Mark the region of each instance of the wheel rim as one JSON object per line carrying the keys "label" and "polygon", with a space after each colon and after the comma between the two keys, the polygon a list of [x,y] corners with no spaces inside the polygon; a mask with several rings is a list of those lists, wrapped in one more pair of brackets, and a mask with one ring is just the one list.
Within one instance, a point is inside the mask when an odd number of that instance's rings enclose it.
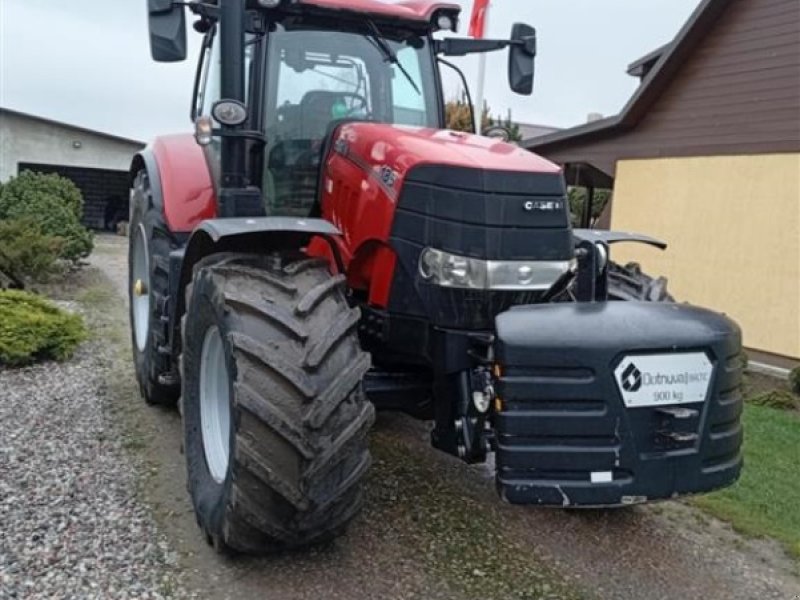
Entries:
{"label": "wheel rim", "polygon": [[222,483],[226,477],[228,468],[230,436],[229,379],[222,337],[217,326],[212,326],[206,332],[201,353],[200,374],[200,411],[203,446],[207,465],[212,478],[218,483]]}
{"label": "wheel rim", "polygon": [[147,245],[147,239],[144,227],[140,225],[134,237],[132,273],[130,278],[134,332],[137,348],[141,353],[145,350],[149,326],[150,310],[150,280],[149,259]]}

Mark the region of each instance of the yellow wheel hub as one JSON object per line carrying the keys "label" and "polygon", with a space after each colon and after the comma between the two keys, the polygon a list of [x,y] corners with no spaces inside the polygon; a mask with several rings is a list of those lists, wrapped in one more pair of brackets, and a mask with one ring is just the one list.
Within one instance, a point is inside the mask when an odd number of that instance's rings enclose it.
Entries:
{"label": "yellow wheel hub", "polygon": [[140,297],[146,295],[148,292],[147,287],[144,282],[139,278],[134,285],[134,291],[135,295]]}

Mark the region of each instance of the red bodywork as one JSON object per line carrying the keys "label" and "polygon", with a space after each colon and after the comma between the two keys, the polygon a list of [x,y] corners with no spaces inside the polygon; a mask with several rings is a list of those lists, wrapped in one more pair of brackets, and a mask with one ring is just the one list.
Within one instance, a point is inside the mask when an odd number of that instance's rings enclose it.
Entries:
{"label": "red bodywork", "polygon": [[[518,147],[488,138],[458,132],[369,123],[351,123],[341,126],[335,133],[331,151],[323,160],[321,174],[323,178],[322,217],[341,229],[342,237],[336,240],[351,289],[363,290],[368,296],[370,305],[382,308],[387,306],[397,258],[389,244],[396,206],[407,173],[416,166],[426,164],[503,171],[559,173],[559,166]],[[190,134],[157,138],[152,147],[159,168],[166,221],[172,232],[191,232],[204,220],[216,217],[216,198],[206,159],[201,149]],[[334,266],[330,248],[324,240],[313,240],[308,249],[309,254],[328,258]]]}
{"label": "red bodywork", "polygon": [[[453,131],[415,128],[371,123],[351,123],[338,128],[322,172],[323,181],[322,216],[338,227],[344,233],[339,241],[339,250],[345,262],[350,288],[366,291],[371,305],[383,308],[387,307],[396,261],[395,255],[388,243],[394,219],[395,209],[406,175],[413,167],[424,164],[506,171],[559,173],[558,166],[514,145],[487,138]],[[319,241],[311,245],[309,253],[326,257],[329,253],[326,243]]]}
{"label": "red bodywork", "polygon": [[163,200],[165,220],[171,232],[192,232],[201,221],[217,217],[217,208],[216,195],[206,160],[201,147],[190,134],[157,137],[151,147],[158,168]]}
{"label": "red bodywork", "polygon": [[362,15],[372,15],[407,21],[429,22],[437,11],[444,10],[458,13],[462,10],[458,4],[450,2],[434,2],[426,0],[404,0],[397,2],[388,2],[384,0],[299,0],[298,4],[314,6],[328,10],[352,12]]}

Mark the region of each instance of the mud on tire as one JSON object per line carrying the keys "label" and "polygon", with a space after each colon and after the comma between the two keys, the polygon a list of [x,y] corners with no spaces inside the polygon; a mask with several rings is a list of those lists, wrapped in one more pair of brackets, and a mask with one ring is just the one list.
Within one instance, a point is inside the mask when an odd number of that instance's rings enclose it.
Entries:
{"label": "mud on tire", "polygon": [[[259,553],[307,545],[337,536],[362,506],[362,480],[371,464],[366,435],[374,420],[374,409],[363,392],[362,380],[370,365],[369,355],[361,351],[355,331],[360,313],[346,302],[344,277],[330,275],[326,262],[313,259],[222,254],[198,263],[187,293],[187,313],[183,321],[183,384],[182,408],[189,489],[199,525],[217,549]],[[203,340],[210,327],[218,327],[222,337],[229,384],[230,431],[227,470],[223,481],[216,481],[210,473],[203,444],[199,386]]]}

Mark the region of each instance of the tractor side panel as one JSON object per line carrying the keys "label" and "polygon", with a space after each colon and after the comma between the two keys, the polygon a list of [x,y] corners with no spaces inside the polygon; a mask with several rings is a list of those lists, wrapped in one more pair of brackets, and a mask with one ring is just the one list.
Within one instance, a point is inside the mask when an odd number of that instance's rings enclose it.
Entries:
{"label": "tractor side panel", "polygon": [[[322,217],[332,223],[344,233],[338,245],[345,266],[349,288],[366,291],[371,306],[385,308],[388,304],[390,287],[397,257],[387,244],[394,217],[397,190],[381,178],[380,173],[364,160],[353,154],[346,155],[335,150],[327,158],[323,174]],[[308,253],[321,256],[325,250],[323,245],[312,245]]]}
{"label": "tractor side panel", "polygon": [[207,162],[202,149],[190,134],[159,137],[153,142],[152,149],[158,168],[162,191],[164,216],[171,232],[191,232],[203,221],[217,217],[217,203],[215,191]]}

